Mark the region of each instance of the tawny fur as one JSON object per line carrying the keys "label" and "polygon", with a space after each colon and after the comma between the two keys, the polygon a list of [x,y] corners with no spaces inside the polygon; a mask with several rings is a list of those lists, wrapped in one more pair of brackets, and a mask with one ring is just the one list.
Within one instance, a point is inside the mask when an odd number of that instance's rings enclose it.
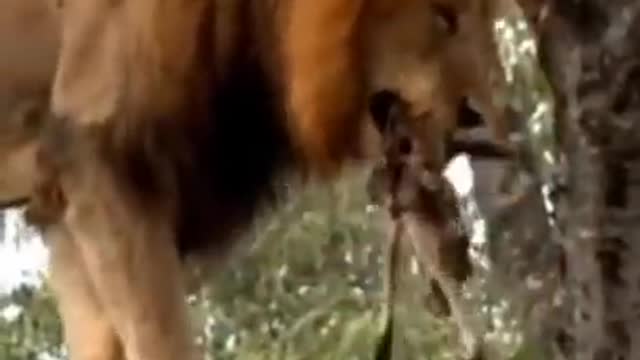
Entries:
{"label": "tawny fur", "polygon": [[[201,0],[65,0],[60,11],[50,7],[53,31],[59,16],[62,25],[60,53],[36,68],[46,81],[55,71],[50,102],[53,116],[40,130],[35,140],[39,153],[35,188],[30,195],[33,210],[54,209],[38,220],[47,238],[51,239],[54,288],[58,297],[73,360],[117,360],[122,352],[127,360],[171,360],[196,358],[183,302],[184,290],[180,274],[182,256],[209,251],[221,261],[233,239],[269,198],[273,180],[284,170],[309,171],[331,178],[344,163],[360,156],[365,139],[366,98],[375,92],[391,87],[412,102],[414,114],[436,114],[415,119],[440,119],[436,122],[420,124],[421,136],[440,142],[455,127],[457,107],[467,97],[476,98],[485,114],[499,120],[501,108],[491,101],[486,65],[497,71],[491,52],[489,19],[470,3],[445,1],[445,7],[455,3],[454,15],[467,14],[459,19],[460,30],[452,31],[447,11],[430,0],[283,0],[259,1]],[[50,45],[43,48],[57,50],[56,30],[35,39]],[[21,3],[38,7],[45,0],[0,0],[0,5]],[[104,351],[86,349],[84,336],[93,338]],[[20,37],[28,31],[10,23]],[[434,161],[443,161],[439,150],[434,150]],[[31,74],[14,64],[17,73]],[[32,53],[19,55],[33,61]]]}
{"label": "tawny fur", "polygon": [[289,19],[284,36],[284,65],[288,97],[288,104],[291,114],[289,118],[296,142],[311,162],[319,165],[320,170],[329,170],[322,167],[334,165],[342,160],[347,152],[353,151],[358,144],[357,132],[366,94],[364,76],[362,36],[363,9],[367,0],[322,0],[313,4],[303,1],[290,1]]}
{"label": "tawny fur", "polygon": [[87,266],[78,246],[67,230],[59,226],[49,227],[45,234],[50,253],[49,276],[49,283],[56,296],[58,310],[64,321],[64,337],[69,348],[69,355],[71,359],[86,359],[123,360],[122,348],[114,330],[115,328],[95,290],[93,282],[89,277]]}
{"label": "tawny fur", "polygon": [[14,202],[28,197],[35,175],[35,156],[37,145],[35,139],[42,123],[47,116],[49,90],[55,69],[58,46],[58,36],[57,15],[52,7],[53,3],[47,0],[2,0],[0,4],[3,8],[0,12],[0,168],[0,204]]}

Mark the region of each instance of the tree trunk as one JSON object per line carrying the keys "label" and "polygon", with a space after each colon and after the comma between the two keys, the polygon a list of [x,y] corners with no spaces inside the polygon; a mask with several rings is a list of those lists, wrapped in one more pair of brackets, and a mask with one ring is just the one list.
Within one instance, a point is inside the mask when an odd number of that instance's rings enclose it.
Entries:
{"label": "tree trunk", "polygon": [[640,161],[640,127],[636,119],[640,112],[640,2],[631,0],[548,0],[535,2],[534,6],[526,6],[538,36],[540,59],[554,91],[558,140],[564,157],[562,166],[564,174],[560,180],[560,189],[556,202],[559,230],[555,237],[563,249],[562,307],[564,316],[555,319],[553,340],[556,359],[605,360],[640,359],[640,227]]}

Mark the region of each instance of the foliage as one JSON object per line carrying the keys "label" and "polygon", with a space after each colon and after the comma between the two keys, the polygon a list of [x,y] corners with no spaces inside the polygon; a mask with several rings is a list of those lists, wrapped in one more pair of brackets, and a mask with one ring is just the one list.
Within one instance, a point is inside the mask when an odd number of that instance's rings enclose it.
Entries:
{"label": "foliage", "polygon": [[14,290],[11,294],[0,298],[0,358],[4,360],[46,360],[45,354],[58,359],[61,355],[61,349],[60,345],[62,338],[59,318],[55,308],[55,304],[50,292],[46,287],[40,289],[27,285],[23,285]]}

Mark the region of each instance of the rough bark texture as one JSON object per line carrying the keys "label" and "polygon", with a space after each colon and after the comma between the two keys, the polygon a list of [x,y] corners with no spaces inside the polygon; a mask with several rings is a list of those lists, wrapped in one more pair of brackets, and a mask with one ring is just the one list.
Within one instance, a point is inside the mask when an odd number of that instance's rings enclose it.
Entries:
{"label": "rough bark texture", "polygon": [[539,42],[540,59],[554,91],[559,140],[564,156],[564,176],[559,180],[562,190],[557,196],[557,215],[560,230],[556,237],[564,249],[562,299],[563,317],[556,317],[554,343],[556,359],[605,360],[640,359],[640,240],[640,219],[637,211],[640,207],[640,161],[640,126],[636,119],[640,113],[640,2],[632,0],[550,0],[528,9],[538,9],[538,14],[529,14],[528,18],[538,21],[535,26]]}

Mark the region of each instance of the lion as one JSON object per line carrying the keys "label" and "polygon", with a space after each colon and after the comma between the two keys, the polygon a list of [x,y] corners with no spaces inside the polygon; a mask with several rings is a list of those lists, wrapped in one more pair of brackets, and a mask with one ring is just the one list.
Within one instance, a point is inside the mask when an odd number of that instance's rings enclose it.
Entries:
{"label": "lion", "polygon": [[[185,286],[181,272],[187,259],[204,253],[210,267],[223,264],[243,228],[278,197],[273,183],[281,176],[317,177],[330,181],[348,164],[364,162],[380,152],[376,143],[379,136],[368,120],[368,100],[379,91],[393,90],[409,103],[416,119],[438,119],[420,126],[429,143],[428,168],[438,171],[444,166],[446,141],[466,110],[482,113],[498,141],[505,141],[508,130],[501,104],[489,94],[500,85],[501,70],[493,42],[491,1],[485,0],[285,0],[257,1],[215,0],[60,0],[52,4],[43,0],[1,0],[3,8],[17,11],[23,6],[47,10],[45,28],[33,41],[50,51],[38,68],[44,75],[32,79],[47,97],[45,121],[20,144],[30,147],[18,170],[6,169],[6,177],[19,186],[0,190],[5,199],[28,199],[30,220],[41,229],[51,252],[50,280],[57,299],[71,360],[169,360],[198,358],[184,302]],[[19,37],[28,36],[29,30],[0,18]],[[35,60],[35,54],[18,52],[19,59]],[[20,74],[20,63],[6,69]]]}

